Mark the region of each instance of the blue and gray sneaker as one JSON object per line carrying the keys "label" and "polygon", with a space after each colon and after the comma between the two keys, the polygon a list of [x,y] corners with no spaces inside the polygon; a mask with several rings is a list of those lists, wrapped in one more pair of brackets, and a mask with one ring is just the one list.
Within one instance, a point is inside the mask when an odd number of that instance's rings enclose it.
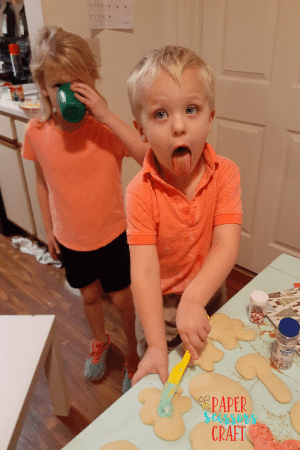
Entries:
{"label": "blue and gray sneaker", "polygon": [[133,376],[133,374],[130,374],[128,370],[127,364],[125,363],[124,365],[125,371],[123,380],[122,385],[122,390],[123,394],[129,390],[132,387],[131,380]]}
{"label": "blue and gray sneaker", "polygon": [[107,343],[103,344],[104,343],[94,340],[96,339],[92,340],[91,345],[91,350],[86,361],[84,370],[86,378],[92,381],[100,380],[104,374],[106,367],[106,359],[110,344],[110,337],[108,333],[105,333],[107,337]]}

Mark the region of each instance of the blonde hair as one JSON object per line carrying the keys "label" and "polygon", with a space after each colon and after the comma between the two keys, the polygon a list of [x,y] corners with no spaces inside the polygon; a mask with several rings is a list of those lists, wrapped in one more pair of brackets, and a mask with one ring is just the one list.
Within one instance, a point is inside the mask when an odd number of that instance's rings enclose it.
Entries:
{"label": "blonde hair", "polygon": [[180,83],[181,75],[186,69],[193,68],[198,68],[203,79],[207,93],[207,98],[211,112],[215,107],[215,78],[212,69],[198,56],[192,51],[184,47],[169,45],[152,51],[147,54],[140,60],[131,73],[127,81],[128,95],[133,115],[137,118],[142,108],[140,101],[140,92],[143,87],[151,85],[159,75],[163,71],[170,75],[175,82]]}
{"label": "blonde hair", "polygon": [[41,108],[40,121],[48,120],[53,113],[53,109],[48,97],[41,92],[44,85],[44,76],[45,70],[55,67],[72,75],[82,80],[89,79],[93,89],[96,79],[100,79],[96,62],[88,44],[84,39],[77,35],[63,30],[64,29],[53,26],[49,26],[42,29],[38,36],[32,54],[30,66],[31,71],[34,81],[37,85],[40,94]]}

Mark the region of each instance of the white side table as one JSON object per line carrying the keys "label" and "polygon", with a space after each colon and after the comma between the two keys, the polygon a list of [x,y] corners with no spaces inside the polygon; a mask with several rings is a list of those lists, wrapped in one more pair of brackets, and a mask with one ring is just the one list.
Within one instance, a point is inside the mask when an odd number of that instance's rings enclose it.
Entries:
{"label": "white side table", "polygon": [[31,399],[42,367],[44,366],[48,382],[55,415],[68,416],[70,408],[70,403],[66,380],[63,369],[59,343],[55,331],[55,315],[30,316],[22,315],[7,316],[3,315],[0,318],[0,362],[1,366],[0,375],[0,450],[13,450],[16,446]]}

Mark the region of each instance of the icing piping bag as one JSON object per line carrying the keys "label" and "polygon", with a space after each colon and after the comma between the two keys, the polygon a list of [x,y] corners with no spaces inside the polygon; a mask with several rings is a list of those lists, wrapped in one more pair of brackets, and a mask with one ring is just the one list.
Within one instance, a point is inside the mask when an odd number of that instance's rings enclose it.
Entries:
{"label": "icing piping bag", "polygon": [[176,390],[185,370],[188,363],[190,359],[190,353],[186,349],[186,351],[181,362],[176,365],[172,370],[166,383],[163,391],[159,406],[157,411],[160,417],[172,417],[173,407],[171,403],[175,394]]}

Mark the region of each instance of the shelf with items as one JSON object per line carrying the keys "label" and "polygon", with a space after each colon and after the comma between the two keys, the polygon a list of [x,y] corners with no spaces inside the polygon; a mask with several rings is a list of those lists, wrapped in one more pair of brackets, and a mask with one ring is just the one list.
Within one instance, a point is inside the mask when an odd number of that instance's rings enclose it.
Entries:
{"label": "shelf with items", "polygon": [[[2,62],[1,73],[1,80],[9,82],[15,85],[18,84],[24,84],[32,82],[29,66],[31,53],[25,9],[23,2],[16,2],[12,3],[7,1],[1,9],[0,14],[1,31],[0,40],[0,58]],[[8,46],[12,44],[19,47],[18,49],[22,71],[19,70],[17,76],[15,72],[12,61],[13,59],[10,54]],[[15,27],[9,26],[8,21],[8,16],[5,12],[8,3],[9,9],[15,15]],[[7,32],[9,28],[11,31]]]}
{"label": "shelf with items", "polygon": [[4,8],[1,14],[1,33],[3,37],[14,37],[16,34],[16,15],[13,6],[10,1],[6,1]]}
{"label": "shelf with items", "polygon": [[1,8],[0,15],[0,22],[1,26],[0,31],[2,37],[19,37],[24,38],[28,36],[28,29],[26,13],[24,2],[21,0],[5,0]]}

